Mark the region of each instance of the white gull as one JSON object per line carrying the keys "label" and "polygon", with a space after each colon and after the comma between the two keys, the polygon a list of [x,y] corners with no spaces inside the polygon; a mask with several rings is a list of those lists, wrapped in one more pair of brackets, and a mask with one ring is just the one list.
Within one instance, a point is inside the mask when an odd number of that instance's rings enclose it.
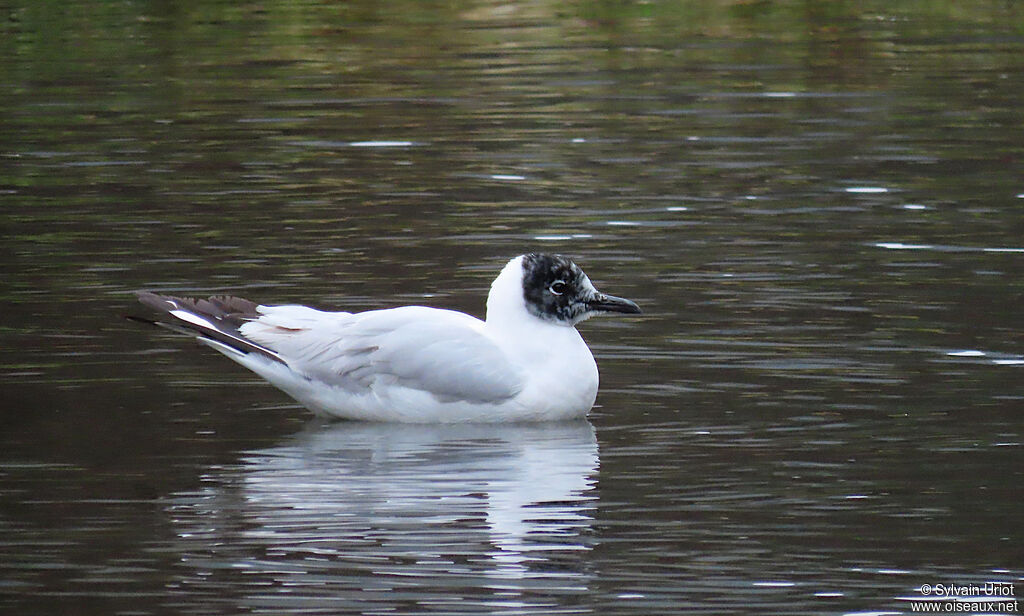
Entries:
{"label": "white gull", "polygon": [[634,302],[600,293],[577,264],[562,255],[526,254],[511,259],[491,285],[484,322],[461,312],[416,306],[352,313],[322,311],[299,305],[262,306],[237,297],[183,298],[141,292],[140,302],[165,314],[165,322],[151,322],[188,334],[263,377],[318,415],[345,419],[426,423],[547,421],[584,417],[593,406],[598,388],[598,371],[593,355],[574,325],[600,312],[640,313]]}

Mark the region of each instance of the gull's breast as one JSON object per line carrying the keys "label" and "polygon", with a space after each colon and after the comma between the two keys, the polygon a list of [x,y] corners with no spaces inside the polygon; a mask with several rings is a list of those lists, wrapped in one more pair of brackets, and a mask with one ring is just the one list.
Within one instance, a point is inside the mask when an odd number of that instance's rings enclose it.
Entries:
{"label": "gull's breast", "polygon": [[585,417],[595,402],[599,383],[598,368],[590,350],[575,328],[559,326],[544,336],[517,339],[510,349],[511,361],[518,365],[524,376],[524,389],[517,397],[516,402],[525,418],[553,420]]}

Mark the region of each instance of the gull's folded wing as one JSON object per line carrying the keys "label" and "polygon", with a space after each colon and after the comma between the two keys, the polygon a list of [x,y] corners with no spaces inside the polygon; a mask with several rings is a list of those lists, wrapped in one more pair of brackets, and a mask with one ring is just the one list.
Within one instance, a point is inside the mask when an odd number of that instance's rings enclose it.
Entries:
{"label": "gull's folded wing", "polygon": [[444,401],[468,401],[476,403],[499,403],[517,395],[523,387],[522,374],[482,329],[483,322],[461,313],[424,307],[407,307],[351,314],[318,311],[304,306],[261,306],[256,309],[260,316],[243,324],[238,331],[248,340],[273,350],[295,370],[309,378],[356,393],[372,393],[394,385],[430,393]]}

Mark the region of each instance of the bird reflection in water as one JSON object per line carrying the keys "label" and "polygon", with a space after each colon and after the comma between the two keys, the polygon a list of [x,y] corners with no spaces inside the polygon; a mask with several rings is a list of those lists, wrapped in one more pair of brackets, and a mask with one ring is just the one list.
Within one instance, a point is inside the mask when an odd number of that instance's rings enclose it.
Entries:
{"label": "bird reflection in water", "polygon": [[[475,589],[480,606],[523,602],[520,591],[553,586],[566,593],[587,591],[586,553],[590,550],[599,456],[594,428],[586,421],[534,424],[413,425],[362,423],[315,424],[279,446],[244,453],[240,464],[214,469],[203,477],[203,488],[171,496],[166,506],[186,570],[179,586],[214,593],[221,585],[237,601],[269,607],[313,607],[355,600],[352,591],[358,589],[358,602],[394,603],[396,589],[459,588],[461,605],[467,605],[467,587]],[[287,605],[267,589],[288,587]]]}

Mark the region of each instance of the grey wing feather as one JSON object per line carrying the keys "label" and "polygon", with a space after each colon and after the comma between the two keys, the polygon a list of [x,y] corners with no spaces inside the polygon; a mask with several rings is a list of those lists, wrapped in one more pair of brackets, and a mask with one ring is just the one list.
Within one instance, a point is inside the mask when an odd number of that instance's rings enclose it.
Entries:
{"label": "grey wing feather", "polygon": [[477,402],[499,402],[515,396],[521,389],[521,377],[498,347],[483,335],[471,330],[447,331],[440,339],[437,332],[426,326],[409,326],[401,330],[402,342],[389,341],[380,347],[372,358],[386,372],[394,375],[400,384],[428,391],[445,401],[462,400]]}
{"label": "grey wing feather", "polygon": [[393,384],[428,392],[444,401],[500,402],[516,396],[522,390],[522,376],[500,348],[477,327],[479,322],[465,314],[420,307],[409,307],[353,314],[321,312],[298,306],[260,307],[261,317],[239,329],[244,336],[277,351],[294,368],[311,378],[353,391],[372,391],[377,384]]}

